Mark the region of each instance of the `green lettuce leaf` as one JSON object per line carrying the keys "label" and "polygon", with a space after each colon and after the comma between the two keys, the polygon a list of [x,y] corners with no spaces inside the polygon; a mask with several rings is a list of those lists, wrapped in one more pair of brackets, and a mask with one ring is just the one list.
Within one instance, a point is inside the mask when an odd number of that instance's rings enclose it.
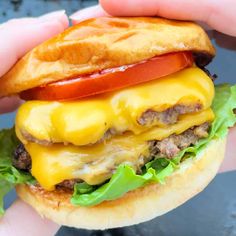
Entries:
{"label": "green lettuce leaf", "polygon": [[122,196],[126,192],[130,191],[145,185],[146,184],[152,182],[158,182],[162,183],[166,176],[169,176],[173,171],[175,166],[172,162],[168,160],[165,166],[159,169],[158,174],[151,166],[144,175],[138,175],[134,172],[133,168],[127,165],[120,165],[108,183],[104,184],[95,191],[84,194],[78,194],[80,191],[80,186],[75,184],[75,190],[73,195],[71,199],[71,203],[75,205],[89,206],[98,204],[106,200],[113,200],[118,198]]}
{"label": "green lettuce leaf", "polygon": [[215,87],[215,96],[213,101],[212,108],[214,112],[216,117],[212,125],[211,131],[210,135],[213,136],[220,138],[220,137],[224,137],[226,136],[228,132],[228,128],[233,126],[236,122],[236,117],[234,113],[234,109],[236,108],[236,85],[232,86],[228,84],[223,84]]}
{"label": "green lettuce leaf", "polygon": [[157,159],[146,164],[142,175],[137,175],[131,167],[127,165],[120,165],[116,171],[108,182],[100,186],[96,186],[92,189],[87,186],[88,191],[81,192],[81,184],[76,184],[74,188],[74,193],[71,199],[71,203],[75,205],[88,206],[96,205],[106,200],[113,200],[122,196],[127,192],[143,186],[149,183],[154,182],[163,184],[166,177],[170,176],[179,165],[183,159],[183,157],[188,158],[196,156],[196,154],[206,147],[211,140],[217,138],[222,138],[226,136],[228,132],[228,128],[233,126],[236,122],[236,118],[233,111],[236,107],[236,85],[231,87],[228,83],[215,87],[215,95],[212,107],[215,114],[215,119],[213,123],[208,137],[199,141],[193,146],[182,150],[172,161],[166,158]]}
{"label": "green lettuce leaf", "polygon": [[0,215],[1,217],[4,213],[4,198],[7,193],[14,188],[14,184],[13,184],[9,182],[4,180],[5,179],[0,179]]}
{"label": "green lettuce leaf", "polygon": [[0,215],[4,213],[3,204],[3,197],[12,189],[13,189],[16,184],[25,183],[33,183],[34,180],[32,176],[28,173],[21,171],[17,170],[16,168],[12,166],[12,156],[13,152],[19,143],[19,142],[16,137],[15,132],[13,127],[12,129],[0,131]]}

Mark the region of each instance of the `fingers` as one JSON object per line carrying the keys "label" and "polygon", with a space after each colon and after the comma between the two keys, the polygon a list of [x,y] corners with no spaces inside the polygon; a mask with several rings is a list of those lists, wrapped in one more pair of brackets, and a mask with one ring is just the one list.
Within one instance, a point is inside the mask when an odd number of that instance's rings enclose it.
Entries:
{"label": "fingers", "polygon": [[7,211],[3,218],[1,219],[0,217],[0,235],[12,235],[23,236],[27,235],[42,236],[40,235],[48,236],[55,235],[55,234],[58,230],[60,226],[46,219],[44,219],[37,214],[31,207],[20,200],[17,200]]}
{"label": "fingers", "polygon": [[0,114],[11,112],[15,110],[22,102],[18,97],[14,96],[10,97],[7,97],[0,99]]}
{"label": "fingers", "polygon": [[106,11],[112,15],[119,16],[163,16],[171,18],[179,18],[183,19],[187,18],[191,19],[192,18],[204,18],[206,10],[202,4],[202,3],[207,2],[201,0],[197,1],[191,0],[146,0],[147,1],[139,0],[122,0],[118,1],[114,0],[100,0],[100,4]]}
{"label": "fingers", "polygon": [[[31,49],[40,43],[63,31],[68,27],[68,20],[64,11],[62,12],[55,12],[36,18],[28,18],[12,20],[4,24],[0,25],[0,36],[1,34],[0,43],[0,76],[6,73],[15,63],[15,62]],[[43,219],[29,206],[19,200],[9,209],[8,209],[3,219],[0,219],[0,235],[54,235],[59,228],[59,226],[49,220]],[[9,111],[19,105],[20,100],[14,97],[10,98],[5,98],[0,100],[0,113]]]}
{"label": "fingers", "polygon": [[70,17],[71,21],[72,19],[72,24],[76,24],[80,22],[91,18],[105,16],[109,16],[103,9],[100,5],[96,5],[96,6],[91,7],[83,9],[83,10],[78,11],[72,15]]}
{"label": "fingers", "polygon": [[235,127],[230,130],[227,142],[226,152],[224,162],[223,162],[219,172],[224,172],[229,171],[236,170],[236,135],[236,127]]}
{"label": "fingers", "polygon": [[37,45],[57,34],[65,30],[68,26],[68,21],[65,11],[59,11],[57,12],[53,12],[37,18],[29,18],[17,19],[11,20],[1,25],[0,26],[0,62],[0,77],[6,73],[16,62],[20,58],[24,55],[30,50]]}
{"label": "fingers", "polygon": [[101,5],[107,13],[116,16],[160,16],[173,19],[186,20],[195,20],[202,21],[208,24],[217,30],[230,35],[236,36],[236,27],[233,26],[236,25],[236,16],[235,12],[236,6],[236,1],[234,0],[214,1],[216,0],[169,0],[144,0],[100,0]]}

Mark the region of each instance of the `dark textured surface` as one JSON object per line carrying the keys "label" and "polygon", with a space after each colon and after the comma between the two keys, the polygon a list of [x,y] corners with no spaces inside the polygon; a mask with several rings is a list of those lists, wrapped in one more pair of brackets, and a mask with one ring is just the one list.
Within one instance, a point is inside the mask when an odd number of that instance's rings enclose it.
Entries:
{"label": "dark textured surface", "polygon": [[[229,173],[218,175],[205,191],[175,210],[163,216],[142,224],[135,226],[112,230],[103,231],[92,231],[80,230],[64,227],[63,226],[56,236],[73,236],[77,235],[82,236],[97,235],[112,236],[129,236],[133,235],[156,236],[189,236],[187,235],[196,236],[236,236],[236,172]],[[55,10],[64,9],[70,14],[80,8],[95,4],[97,1],[61,0],[54,0],[48,1],[44,0],[14,0],[10,1],[4,0],[0,0],[0,23],[1,23],[13,17],[37,16]],[[227,82],[236,83],[236,39],[214,32],[209,32],[217,49],[217,56],[209,67],[212,73],[216,73],[219,77],[217,83]],[[0,116],[0,128],[9,127],[13,124],[14,118],[14,114]],[[7,196],[7,207],[12,202],[15,197],[14,191]]]}

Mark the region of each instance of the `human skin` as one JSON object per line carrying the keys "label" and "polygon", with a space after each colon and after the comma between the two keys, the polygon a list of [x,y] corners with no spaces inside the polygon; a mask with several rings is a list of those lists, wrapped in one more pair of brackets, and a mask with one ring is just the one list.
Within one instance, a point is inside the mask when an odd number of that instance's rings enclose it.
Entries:
{"label": "human skin", "polygon": [[100,0],[100,5],[88,8],[77,12],[70,17],[75,23],[88,18],[105,15],[120,16],[159,16],[168,18],[173,19],[186,20],[201,21],[207,24],[214,29],[221,32],[232,36],[236,36],[236,16],[235,12],[236,6],[236,0],[197,0],[144,0]]}
{"label": "human skin", "polygon": [[[68,19],[63,10],[58,12],[54,12],[37,18],[27,18],[11,20],[1,25],[0,26],[0,77],[6,73],[16,62],[19,59],[26,53],[34,47],[46,40],[64,31],[68,26]],[[60,226],[46,219],[41,218],[31,207],[20,200],[16,200],[10,208],[6,212],[3,218],[0,218],[0,236],[11,235],[23,236],[26,235],[41,236],[54,235],[58,230]],[[5,98],[0,100],[0,114],[14,110],[21,102],[18,98],[14,97],[12,98]]]}
{"label": "human skin", "polygon": [[[236,36],[236,28],[231,26],[236,25],[236,16],[234,12],[236,5],[235,0],[197,0],[144,0],[100,0],[101,5],[85,9],[76,13],[71,16],[72,22],[75,24],[83,20],[93,17],[97,17],[106,15],[125,16],[150,16],[157,15],[170,18],[184,20],[194,20],[203,21],[213,28],[229,35]],[[6,73],[15,63],[19,59],[28,51],[45,40],[61,32],[68,27],[68,21],[66,15],[62,12],[56,12],[41,18],[28,18],[13,20],[0,25],[0,77]],[[29,235],[39,236],[55,235],[60,226],[48,220],[42,218],[28,205],[18,199],[6,212],[4,216],[0,221],[0,236],[4,235]],[[236,151],[236,127],[230,130],[228,140],[225,160],[220,171],[236,170],[236,158],[234,154]],[[21,101],[15,97],[10,98],[5,98],[0,100],[0,114],[12,111],[17,108]]]}

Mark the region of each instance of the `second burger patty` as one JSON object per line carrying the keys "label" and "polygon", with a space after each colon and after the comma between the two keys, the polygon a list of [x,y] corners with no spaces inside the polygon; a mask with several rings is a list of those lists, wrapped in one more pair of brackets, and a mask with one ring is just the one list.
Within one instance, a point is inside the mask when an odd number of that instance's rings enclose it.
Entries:
{"label": "second burger patty", "polygon": [[[140,171],[142,167],[153,158],[155,157],[159,158],[163,157],[171,159],[177,155],[183,149],[195,144],[199,139],[204,138],[208,136],[208,131],[210,126],[211,125],[207,122],[201,125],[193,127],[178,135],[174,134],[160,141],[153,140],[149,141],[149,145],[150,155],[147,157],[140,157],[139,162],[135,164],[139,166]],[[15,151],[13,157],[13,165],[18,169],[26,171],[30,171],[31,167],[31,157],[25,149],[23,145],[24,144],[20,144]],[[74,184],[81,181],[77,179],[70,180],[66,180],[56,186],[69,189],[73,189]],[[114,170],[118,167],[117,166],[113,166],[109,169]],[[141,158],[144,161],[140,161]]]}

